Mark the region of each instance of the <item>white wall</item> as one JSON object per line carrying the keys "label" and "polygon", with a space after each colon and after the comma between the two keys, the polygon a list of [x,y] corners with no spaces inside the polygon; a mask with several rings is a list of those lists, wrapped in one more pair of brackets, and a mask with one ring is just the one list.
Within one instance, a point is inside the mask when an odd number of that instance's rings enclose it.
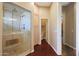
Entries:
{"label": "white wall", "polygon": [[39,25],[40,27],[39,20],[39,10],[38,6],[34,5],[34,16],[33,14],[34,18],[34,22],[33,20],[34,28],[34,45],[39,44],[41,44],[40,36],[40,32],[38,31],[40,30]]}
{"label": "white wall", "polygon": [[79,56],[79,2],[77,2],[75,6],[77,7],[75,7],[76,9],[76,55]]}
{"label": "white wall", "polygon": [[57,51],[58,55],[62,55],[62,42],[61,33],[61,29],[62,17],[61,18],[62,14],[61,4],[59,2],[57,5]]}
{"label": "white wall", "polygon": [[49,18],[49,8],[45,7],[39,7],[39,14],[40,18],[47,19]]}
{"label": "white wall", "polygon": [[50,39],[50,44],[58,55],[61,55],[61,5],[60,4],[56,2],[57,3],[53,3],[50,8],[50,19],[51,17],[49,25],[50,27],[50,35],[49,33]]}
{"label": "white wall", "polygon": [[[50,14],[49,13],[50,11],[48,7],[39,7],[39,24],[40,24],[40,35],[41,35],[41,21],[42,19],[46,19],[47,20],[47,29],[46,29],[47,32],[46,35],[47,37],[46,38],[48,38],[46,39],[48,43],[49,42],[49,27],[48,26],[49,26],[49,21],[50,21]],[[48,35],[48,36],[47,35]],[[40,37],[41,37],[41,36]],[[40,39],[41,39],[41,38]]]}

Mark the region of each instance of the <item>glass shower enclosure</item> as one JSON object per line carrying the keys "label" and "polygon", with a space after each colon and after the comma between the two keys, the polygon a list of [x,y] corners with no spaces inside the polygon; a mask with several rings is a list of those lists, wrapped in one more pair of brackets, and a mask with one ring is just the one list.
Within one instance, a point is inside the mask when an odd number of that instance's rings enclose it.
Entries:
{"label": "glass shower enclosure", "polygon": [[31,20],[32,16],[30,15],[32,15],[31,11],[27,10],[12,3],[3,3],[3,36],[2,34],[3,38],[2,42],[3,44],[2,45],[3,51],[3,55],[7,56],[6,55],[8,56],[13,55],[11,56],[17,55],[21,55],[22,53],[26,53],[26,55],[28,51],[31,51],[31,38],[32,40],[31,35],[31,24],[32,18]]}

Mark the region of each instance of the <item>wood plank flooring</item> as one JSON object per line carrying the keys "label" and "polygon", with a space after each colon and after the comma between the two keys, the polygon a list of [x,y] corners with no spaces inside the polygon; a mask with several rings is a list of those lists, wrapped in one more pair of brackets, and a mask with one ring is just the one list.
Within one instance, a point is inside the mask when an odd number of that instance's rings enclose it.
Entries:
{"label": "wood plank flooring", "polygon": [[76,50],[73,49],[66,45],[63,45],[62,48],[63,49],[62,52],[63,56],[76,56]]}
{"label": "wood plank flooring", "polygon": [[27,55],[28,56],[57,56],[57,55],[53,49],[51,47],[46,41],[44,38],[42,41],[42,44],[40,45],[36,45],[34,48],[34,52]]}

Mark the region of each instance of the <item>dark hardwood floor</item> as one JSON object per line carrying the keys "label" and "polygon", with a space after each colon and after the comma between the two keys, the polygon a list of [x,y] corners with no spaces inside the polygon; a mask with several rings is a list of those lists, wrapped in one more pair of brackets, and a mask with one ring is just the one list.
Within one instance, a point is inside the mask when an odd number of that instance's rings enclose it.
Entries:
{"label": "dark hardwood floor", "polygon": [[27,55],[28,56],[57,56],[57,55],[53,49],[51,47],[46,41],[44,38],[42,41],[42,44],[40,45],[35,45],[34,50],[34,52]]}
{"label": "dark hardwood floor", "polygon": [[63,56],[76,56],[76,50],[75,50],[71,48],[66,45],[63,45],[62,48],[63,49],[62,52]]}

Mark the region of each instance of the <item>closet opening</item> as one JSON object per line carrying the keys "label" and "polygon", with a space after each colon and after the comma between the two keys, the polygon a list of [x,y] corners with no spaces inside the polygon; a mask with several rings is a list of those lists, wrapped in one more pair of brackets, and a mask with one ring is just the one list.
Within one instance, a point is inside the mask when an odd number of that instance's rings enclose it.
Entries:
{"label": "closet opening", "polygon": [[[75,3],[71,2],[71,3],[66,4],[68,5],[62,6],[62,19],[63,17],[62,21],[61,26],[62,40],[62,55],[65,56],[75,56],[76,54],[76,45],[75,32],[76,34],[75,27],[75,11],[74,13],[75,9],[74,11],[75,7],[74,9],[75,4],[74,6]],[[64,3],[64,2],[63,1],[63,3]]]}

